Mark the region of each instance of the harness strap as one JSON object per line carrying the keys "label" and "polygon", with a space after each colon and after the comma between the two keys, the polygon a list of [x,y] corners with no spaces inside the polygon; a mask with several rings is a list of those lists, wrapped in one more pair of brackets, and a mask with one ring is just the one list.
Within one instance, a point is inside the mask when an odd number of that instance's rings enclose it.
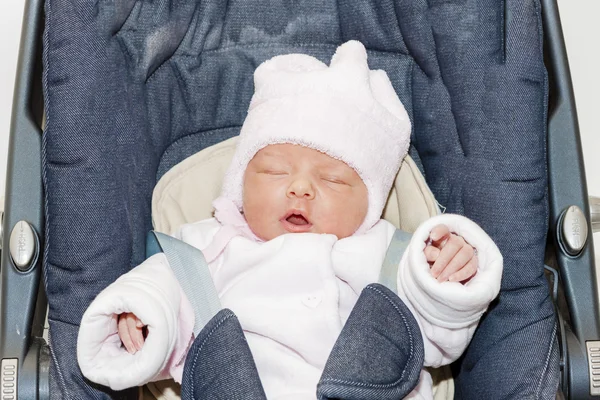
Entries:
{"label": "harness strap", "polygon": [[174,274],[193,308],[195,316],[194,333],[196,338],[208,321],[222,309],[206,260],[202,252],[196,248],[182,241],[161,233],[152,231],[148,234],[146,250],[148,257],[160,252],[164,253]]}
{"label": "harness strap", "polygon": [[403,255],[409,245],[412,235],[399,229],[396,229],[387,250],[380,273],[378,282],[390,289],[395,293],[398,293],[397,287],[398,271],[399,265]]}

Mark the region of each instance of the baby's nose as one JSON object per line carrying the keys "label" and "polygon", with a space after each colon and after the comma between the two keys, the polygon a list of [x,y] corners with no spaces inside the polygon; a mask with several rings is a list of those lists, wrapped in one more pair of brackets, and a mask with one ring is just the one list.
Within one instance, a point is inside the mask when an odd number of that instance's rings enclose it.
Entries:
{"label": "baby's nose", "polygon": [[314,189],[312,184],[309,180],[305,179],[295,179],[288,188],[287,192],[287,196],[291,198],[293,197],[304,198],[309,200],[314,198]]}

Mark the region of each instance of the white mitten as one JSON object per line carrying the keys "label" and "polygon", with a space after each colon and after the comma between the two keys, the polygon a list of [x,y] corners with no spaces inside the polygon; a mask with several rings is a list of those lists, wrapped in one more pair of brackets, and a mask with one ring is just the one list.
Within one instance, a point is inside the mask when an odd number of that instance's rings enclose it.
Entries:
{"label": "white mitten", "polygon": [[[160,253],[149,258],[143,263],[118,279],[99,294],[83,315],[78,335],[77,352],[78,363],[84,376],[92,381],[109,387],[116,390],[142,385],[153,380],[172,363],[177,342],[183,340],[179,331],[179,317],[183,294],[164,254]],[[148,328],[148,334],[142,349],[134,354],[130,354],[121,344],[117,331],[117,318],[120,313],[134,313]]]}

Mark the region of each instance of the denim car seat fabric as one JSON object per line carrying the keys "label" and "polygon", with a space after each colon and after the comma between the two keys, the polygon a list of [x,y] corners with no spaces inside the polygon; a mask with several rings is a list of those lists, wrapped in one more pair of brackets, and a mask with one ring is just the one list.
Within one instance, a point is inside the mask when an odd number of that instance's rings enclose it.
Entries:
{"label": "denim car seat fabric", "polygon": [[542,269],[548,215],[545,135],[547,80],[542,58],[542,37],[539,0],[332,0],[328,1],[192,0],[46,0],[46,24],[44,42],[44,80],[47,118],[43,152],[46,222],[44,269],[50,310],[51,396],[56,399],[136,398],[132,390],[117,394],[84,381],[76,362],[76,335],[82,314],[95,295],[119,276],[143,260],[145,235],[151,228],[150,206],[152,189],[158,178],[177,162],[203,148],[239,133],[253,89],[252,73],[259,63],[277,54],[296,52],[311,54],[328,63],[337,45],[351,39],[361,40],[369,50],[370,67],[386,69],[414,124],[412,157],[419,162],[438,201],[449,211],[466,215],[481,225],[493,237],[503,254],[505,263],[501,294],[481,323],[463,360],[455,365],[457,398],[552,398],[558,383],[558,355],[554,312]]}

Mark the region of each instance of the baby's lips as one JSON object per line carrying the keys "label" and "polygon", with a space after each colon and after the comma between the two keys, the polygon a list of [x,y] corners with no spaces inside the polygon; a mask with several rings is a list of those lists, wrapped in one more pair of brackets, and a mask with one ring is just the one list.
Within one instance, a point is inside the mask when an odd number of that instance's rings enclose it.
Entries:
{"label": "baby's lips", "polygon": [[300,210],[292,210],[287,213],[284,216],[280,221],[286,231],[292,233],[304,233],[309,232],[312,228],[312,224],[306,214],[306,213]]}
{"label": "baby's lips", "polygon": [[311,224],[310,220],[307,213],[305,211],[298,209],[291,209],[285,214],[281,220],[290,222],[290,218],[293,218],[297,220],[302,219],[307,223],[305,224]]}

